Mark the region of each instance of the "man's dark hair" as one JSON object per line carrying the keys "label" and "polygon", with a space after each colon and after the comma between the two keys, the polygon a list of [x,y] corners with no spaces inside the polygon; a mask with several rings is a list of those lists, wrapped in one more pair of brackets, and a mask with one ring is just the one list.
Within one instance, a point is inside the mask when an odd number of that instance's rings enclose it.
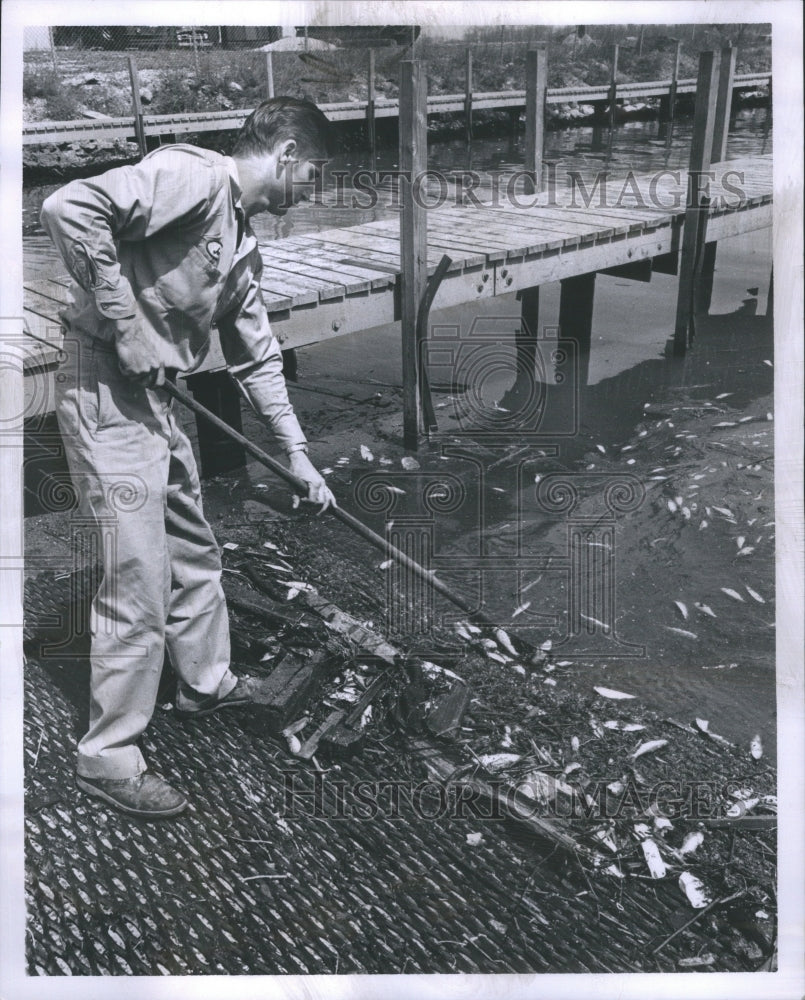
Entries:
{"label": "man's dark hair", "polygon": [[310,101],[288,97],[275,97],[262,102],[247,118],[235,141],[232,156],[260,156],[272,151],[277,144],[292,138],[296,140],[300,154],[310,159],[327,157],[329,148],[329,121],[321,110]]}

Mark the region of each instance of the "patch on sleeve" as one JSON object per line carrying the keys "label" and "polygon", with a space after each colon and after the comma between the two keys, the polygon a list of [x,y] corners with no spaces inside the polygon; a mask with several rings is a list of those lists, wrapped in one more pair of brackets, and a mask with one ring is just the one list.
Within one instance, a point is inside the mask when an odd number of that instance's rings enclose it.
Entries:
{"label": "patch on sleeve", "polygon": [[211,239],[206,242],[206,251],[208,255],[214,262],[218,263],[222,252],[222,241],[215,239]]}

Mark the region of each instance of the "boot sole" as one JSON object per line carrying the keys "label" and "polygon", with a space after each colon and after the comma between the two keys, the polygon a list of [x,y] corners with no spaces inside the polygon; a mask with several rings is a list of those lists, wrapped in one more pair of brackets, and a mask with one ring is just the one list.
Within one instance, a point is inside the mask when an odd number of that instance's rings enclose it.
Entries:
{"label": "boot sole", "polygon": [[187,800],[169,809],[157,810],[138,809],[120,802],[111,795],[96,786],[84,781],[80,776],[76,776],[76,786],[91,796],[98,798],[111,805],[120,811],[139,818],[150,819],[169,818],[177,815],[184,811],[188,804]]}

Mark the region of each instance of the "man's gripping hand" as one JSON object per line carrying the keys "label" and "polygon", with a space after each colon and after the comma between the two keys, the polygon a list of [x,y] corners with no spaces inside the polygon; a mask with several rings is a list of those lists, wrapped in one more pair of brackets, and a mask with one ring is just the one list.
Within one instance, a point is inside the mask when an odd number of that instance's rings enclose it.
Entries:
{"label": "man's gripping hand", "polygon": [[119,368],[124,375],[149,387],[163,385],[165,377],[164,365],[155,359],[153,350],[147,341],[146,335],[139,318],[133,317],[128,319],[118,319],[116,325],[116,347]]}
{"label": "man's gripping hand", "polygon": [[[306,453],[302,451],[295,451],[289,456],[290,470],[294,476],[306,483],[308,490],[308,495],[301,500],[321,505],[320,513],[331,506],[337,506],[335,498],[328,487],[324,478],[316,469],[310,461]],[[295,505],[299,502],[295,500]]]}

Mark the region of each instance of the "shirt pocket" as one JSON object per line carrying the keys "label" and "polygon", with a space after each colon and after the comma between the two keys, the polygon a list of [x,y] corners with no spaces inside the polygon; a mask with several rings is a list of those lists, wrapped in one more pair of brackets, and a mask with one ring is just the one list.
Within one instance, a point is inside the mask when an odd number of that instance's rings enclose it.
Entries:
{"label": "shirt pocket", "polygon": [[[198,323],[205,321],[210,324],[220,288],[223,282],[223,276],[214,259],[198,246],[191,245],[175,265],[158,276],[154,283],[154,293],[167,313],[179,313]],[[220,246],[220,240],[206,239],[205,245]]]}

